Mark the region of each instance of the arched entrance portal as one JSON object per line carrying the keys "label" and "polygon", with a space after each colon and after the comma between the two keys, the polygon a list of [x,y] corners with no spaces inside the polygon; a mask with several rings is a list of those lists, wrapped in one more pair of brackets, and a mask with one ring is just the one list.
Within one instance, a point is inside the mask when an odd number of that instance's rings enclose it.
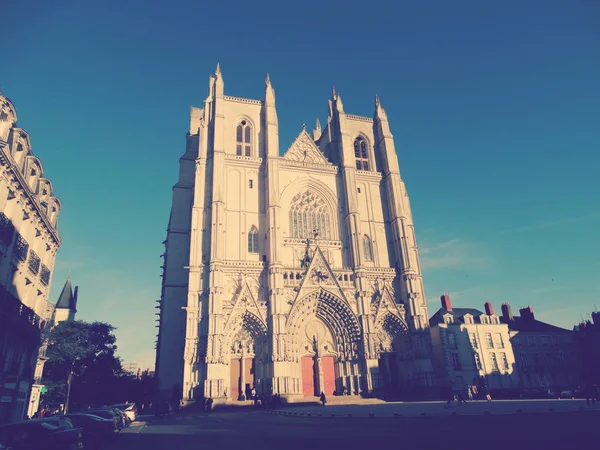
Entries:
{"label": "arched entrance portal", "polygon": [[227,397],[232,400],[239,400],[248,399],[250,393],[254,388],[257,393],[262,393],[262,383],[265,376],[263,372],[266,346],[266,328],[260,319],[249,312],[245,312],[234,319],[228,328],[237,331],[229,334],[230,338],[228,346],[229,350],[228,360],[229,364],[229,379]]}
{"label": "arched entrance portal", "polygon": [[358,345],[360,338],[360,329],[356,317],[345,301],[322,289],[310,294],[297,302],[288,319],[288,328],[292,342],[292,351],[297,354],[298,368],[302,395],[309,397],[318,396],[322,391],[329,397],[336,391],[341,392],[346,388],[347,392],[354,392],[358,390],[360,376],[358,362]]}
{"label": "arched entrance portal", "polygon": [[376,336],[378,359],[378,367],[379,371],[378,376],[373,379],[375,389],[388,391],[394,391],[400,388],[400,374],[399,365],[403,359],[410,359],[412,352],[408,332],[408,328],[402,319],[393,314],[389,313],[377,320],[376,327]]}

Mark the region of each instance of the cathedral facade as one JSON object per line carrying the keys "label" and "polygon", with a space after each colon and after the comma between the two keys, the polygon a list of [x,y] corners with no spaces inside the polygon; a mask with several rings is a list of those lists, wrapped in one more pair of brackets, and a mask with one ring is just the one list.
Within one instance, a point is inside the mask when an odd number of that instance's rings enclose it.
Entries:
{"label": "cathedral facade", "polygon": [[163,398],[190,400],[204,398],[234,401],[253,388],[259,394],[278,393],[291,401],[326,393],[358,394],[421,389],[434,385],[427,309],[408,194],[400,174],[397,154],[385,110],[376,97],[374,118],[346,114],[340,94],[333,91],[326,125],[309,133],[304,126],[288,150],[280,151],[274,89],[267,75],[263,101],[224,95],[224,79],[218,67],[209,80],[209,93],[202,108],[191,107],[186,150],[180,161],[179,179],[173,189],[173,201],[165,246],[156,369]]}

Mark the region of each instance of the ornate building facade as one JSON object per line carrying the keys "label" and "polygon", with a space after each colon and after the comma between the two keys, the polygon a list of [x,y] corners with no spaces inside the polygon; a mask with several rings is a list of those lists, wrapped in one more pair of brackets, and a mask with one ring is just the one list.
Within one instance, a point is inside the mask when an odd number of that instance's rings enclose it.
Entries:
{"label": "ornate building facade", "polygon": [[62,204],[54,195],[51,181],[45,177],[41,161],[32,152],[29,134],[17,125],[17,113],[11,101],[0,93],[0,350],[0,422],[22,419],[27,409],[27,398],[32,386],[35,368],[44,362],[43,355],[39,354],[40,338],[50,326],[55,306],[48,302],[52,274],[57,250],[61,244],[56,222]]}
{"label": "ornate building facade", "polygon": [[157,371],[162,397],[189,400],[205,397],[235,401],[253,387],[259,394],[278,393],[289,400],[325,394],[428,389],[433,383],[429,325],[412,215],[386,113],[377,97],[373,118],[346,114],[340,94],[333,92],[326,127],[317,126],[311,135],[304,126],[291,146],[281,156],[274,89],[267,75],[263,101],[225,95],[223,76],[218,68],[209,81],[209,93],[202,108],[191,107],[186,151],[180,160],[179,179],[173,189],[173,200],[165,247],[157,351]]}

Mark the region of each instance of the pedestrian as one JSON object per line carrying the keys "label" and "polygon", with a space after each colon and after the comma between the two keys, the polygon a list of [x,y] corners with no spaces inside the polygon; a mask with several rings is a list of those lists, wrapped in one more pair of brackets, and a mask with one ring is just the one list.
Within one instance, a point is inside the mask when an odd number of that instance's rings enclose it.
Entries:
{"label": "pedestrian", "polygon": [[324,392],[321,392],[320,396],[320,400],[322,404],[323,407],[325,407],[327,400]]}
{"label": "pedestrian", "polygon": [[479,392],[478,393],[478,389],[476,385],[473,385],[472,387],[472,391],[474,398],[476,398]]}
{"label": "pedestrian", "polygon": [[484,385],[483,390],[485,397],[489,403],[492,399],[490,394],[489,389],[487,385]]}
{"label": "pedestrian", "polygon": [[468,384],[467,391],[469,401],[473,401],[473,395],[472,386]]}

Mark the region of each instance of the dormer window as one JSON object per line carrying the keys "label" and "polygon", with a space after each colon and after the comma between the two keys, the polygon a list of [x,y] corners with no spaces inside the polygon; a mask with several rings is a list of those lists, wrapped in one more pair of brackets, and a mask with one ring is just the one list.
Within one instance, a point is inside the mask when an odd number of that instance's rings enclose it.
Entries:
{"label": "dormer window", "polygon": [[354,150],[356,161],[356,166],[357,170],[363,170],[368,171],[370,170],[370,166],[368,154],[368,147],[367,143],[364,138],[358,137],[354,142]]}
{"label": "dormer window", "polygon": [[473,324],[473,320],[472,316],[468,315],[464,317],[464,323],[467,324]]}
{"label": "dormer window", "polygon": [[241,156],[251,156],[251,139],[252,131],[250,125],[246,120],[242,120],[238,125],[236,129],[236,155]]}
{"label": "dormer window", "polygon": [[444,323],[449,324],[453,323],[453,319],[451,315],[447,315],[445,316],[444,317]]}

